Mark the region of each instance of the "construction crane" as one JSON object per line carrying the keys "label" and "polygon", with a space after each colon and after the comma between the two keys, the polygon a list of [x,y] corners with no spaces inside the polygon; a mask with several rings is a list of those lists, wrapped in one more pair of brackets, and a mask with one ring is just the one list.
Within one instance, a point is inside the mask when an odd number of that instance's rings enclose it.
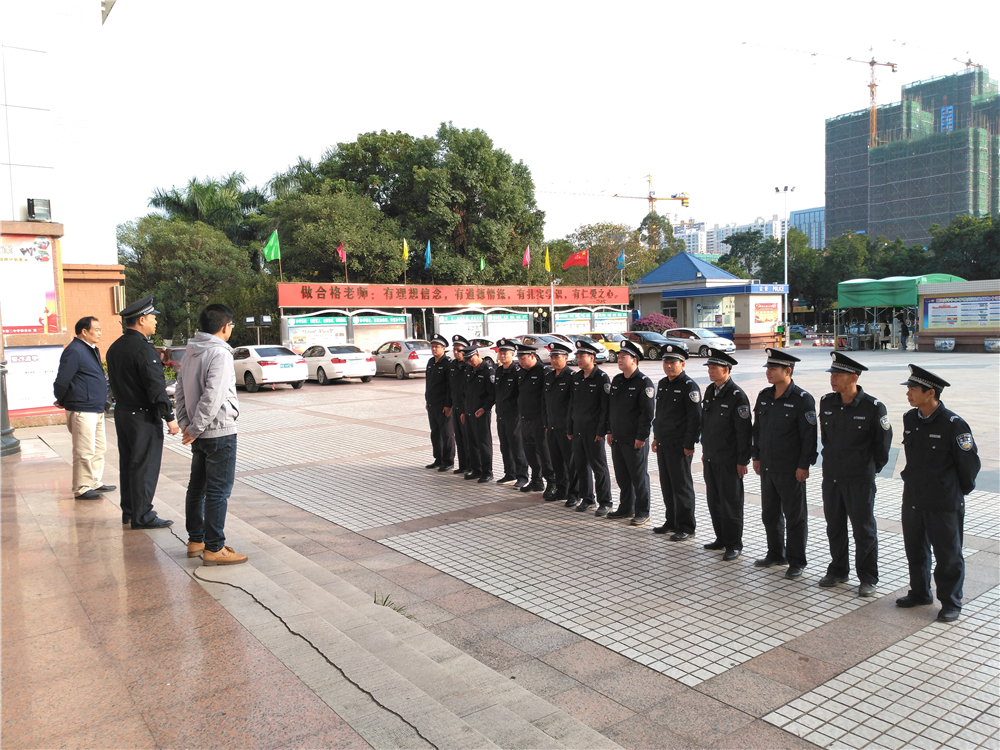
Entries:
{"label": "construction crane", "polygon": [[871,78],[868,86],[870,90],[870,128],[869,149],[874,148],[878,145],[877,128],[876,92],[877,86],[876,75],[875,70],[876,66],[883,66],[890,67],[893,73],[897,72],[897,64],[890,62],[878,62],[872,57],[870,61],[865,61],[852,58],[846,58],[850,61],[857,62],[869,65],[871,70]]}
{"label": "construction crane", "polygon": [[973,68],[981,68],[985,67],[981,64],[973,62],[970,57],[967,61],[963,61],[958,58],[953,58],[955,61],[965,65],[967,71]]}
{"label": "construction crane", "polygon": [[655,212],[655,202],[663,200],[680,200],[683,207],[689,207],[689,197],[687,193],[680,193],[672,195],[668,197],[657,197],[652,188],[652,179],[651,175],[647,175],[648,181],[648,195],[644,197],[638,196],[627,196],[615,194],[611,197],[620,198],[647,200],[649,203],[649,213]]}

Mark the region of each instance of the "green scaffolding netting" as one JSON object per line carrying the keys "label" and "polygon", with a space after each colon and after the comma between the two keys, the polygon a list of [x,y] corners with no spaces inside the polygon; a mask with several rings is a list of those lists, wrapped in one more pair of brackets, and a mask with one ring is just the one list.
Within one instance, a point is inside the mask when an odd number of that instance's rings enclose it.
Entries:
{"label": "green scaffolding netting", "polygon": [[917,288],[919,284],[958,282],[966,280],[950,274],[928,274],[920,276],[904,277],[899,276],[880,279],[856,279],[838,283],[838,308],[881,307],[897,307],[916,306],[918,301]]}

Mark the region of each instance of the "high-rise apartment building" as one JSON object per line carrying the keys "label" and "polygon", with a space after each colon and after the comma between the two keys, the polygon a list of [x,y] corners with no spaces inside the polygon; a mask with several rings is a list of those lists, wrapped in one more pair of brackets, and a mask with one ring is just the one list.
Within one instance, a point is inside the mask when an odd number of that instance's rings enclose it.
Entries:
{"label": "high-rise apartment building", "polygon": [[825,207],[813,208],[793,211],[789,212],[789,226],[803,232],[809,238],[808,246],[814,248],[821,249],[825,247]]}

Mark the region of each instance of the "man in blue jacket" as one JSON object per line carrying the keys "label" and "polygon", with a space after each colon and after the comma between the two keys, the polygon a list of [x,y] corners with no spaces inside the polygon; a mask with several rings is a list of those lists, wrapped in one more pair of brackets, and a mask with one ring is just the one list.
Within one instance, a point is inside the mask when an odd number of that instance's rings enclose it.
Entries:
{"label": "man in blue jacket", "polygon": [[67,427],[72,436],[73,454],[73,493],[77,500],[99,499],[103,493],[117,489],[112,485],[104,485],[102,480],[106,447],[104,409],[107,397],[107,384],[97,346],[101,339],[101,325],[97,317],[87,316],[77,322],[75,328],[76,336],[63,352],[54,386],[55,404],[67,411]]}

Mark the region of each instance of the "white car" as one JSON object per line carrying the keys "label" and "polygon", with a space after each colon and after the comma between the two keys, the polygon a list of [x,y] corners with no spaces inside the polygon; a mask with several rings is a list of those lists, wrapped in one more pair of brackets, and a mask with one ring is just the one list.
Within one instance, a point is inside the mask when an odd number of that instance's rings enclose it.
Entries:
{"label": "white car", "polygon": [[704,328],[675,328],[664,332],[665,336],[682,339],[687,343],[689,352],[696,353],[701,357],[709,357],[709,347],[728,353],[736,351],[736,347],[733,341]]}
{"label": "white car", "polygon": [[373,352],[378,374],[394,374],[399,379],[405,379],[414,373],[425,373],[429,361],[432,357],[429,341],[418,339],[401,339],[384,343]]}
{"label": "white car", "polygon": [[326,385],[335,380],[345,378],[360,378],[362,382],[370,382],[376,373],[376,366],[374,356],[353,345],[347,344],[328,344],[324,345],[312,345],[303,354],[308,370],[308,379],[315,380],[321,385]]}
{"label": "white car", "polygon": [[234,350],[233,356],[237,385],[243,385],[249,393],[253,393],[259,390],[261,385],[283,383],[291,384],[293,388],[301,388],[308,377],[308,369],[302,356],[285,347],[276,345],[257,345],[240,347]]}

